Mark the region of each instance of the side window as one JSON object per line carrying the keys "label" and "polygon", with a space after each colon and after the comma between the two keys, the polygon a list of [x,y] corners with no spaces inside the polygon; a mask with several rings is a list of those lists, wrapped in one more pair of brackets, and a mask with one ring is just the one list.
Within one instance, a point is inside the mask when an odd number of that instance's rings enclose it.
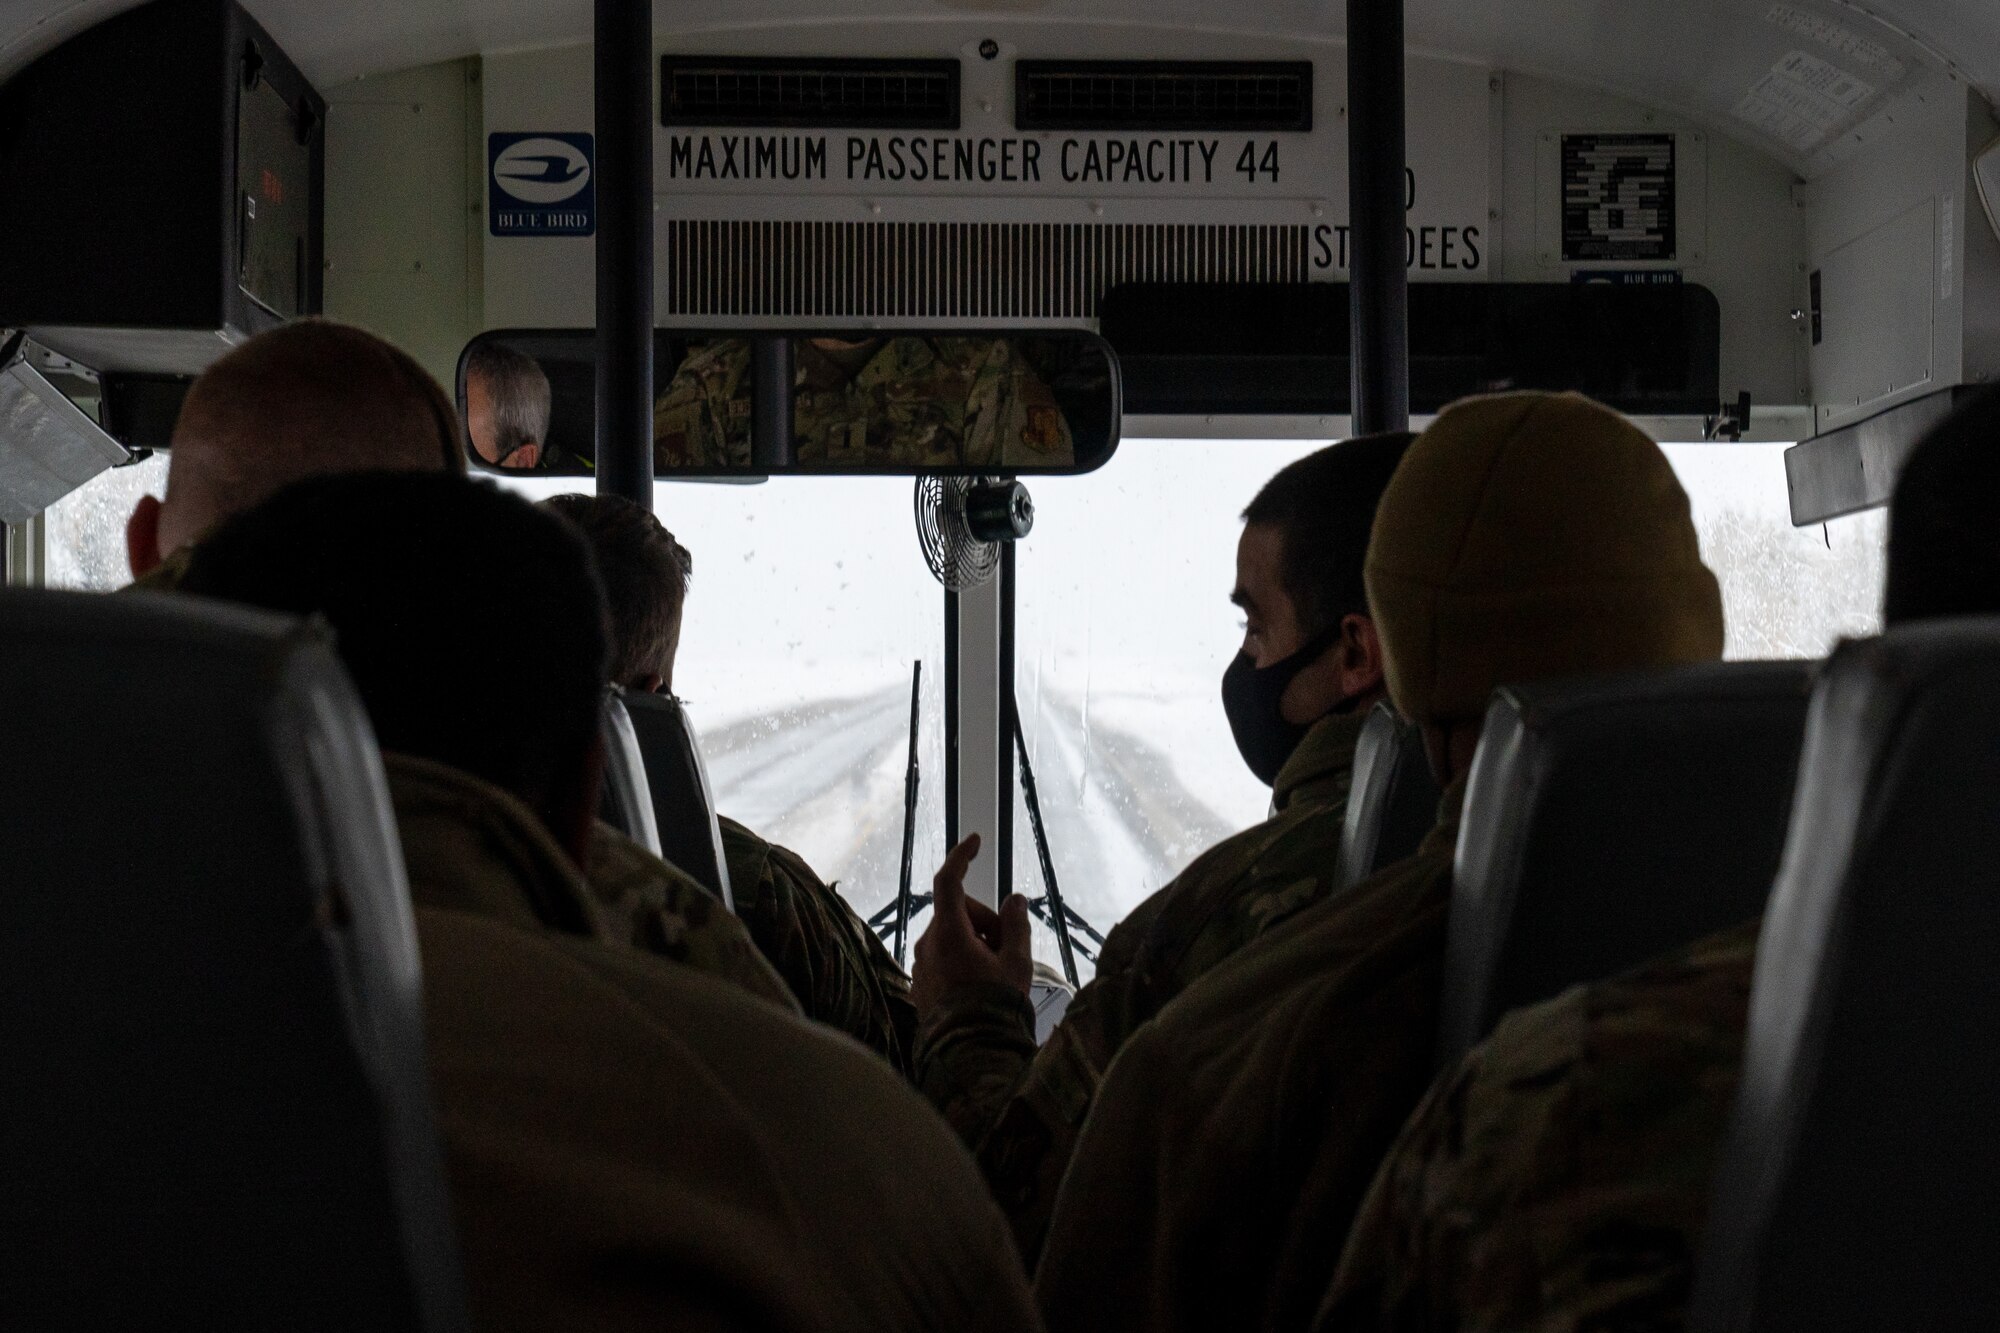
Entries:
{"label": "side window", "polygon": [[1825,524],[1794,528],[1791,522],[1782,444],[1668,444],[1664,448],[1690,498],[1704,558],[1722,584],[1726,622],[1726,656],[1733,659],[1822,657],[1840,638],[1878,634],[1887,536],[1887,510],[1872,510]]}
{"label": "side window", "polygon": [[168,457],[156,454],[142,462],[103,473],[45,510],[47,585],[52,588],[85,591],[110,591],[132,582],[125,537],[126,522],[141,495],[164,496]]}

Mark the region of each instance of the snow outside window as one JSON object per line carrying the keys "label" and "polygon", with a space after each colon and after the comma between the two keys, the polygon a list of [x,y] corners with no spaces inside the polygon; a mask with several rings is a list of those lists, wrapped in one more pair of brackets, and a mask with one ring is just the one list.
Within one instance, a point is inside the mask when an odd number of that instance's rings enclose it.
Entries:
{"label": "snow outside window", "polygon": [[168,461],[165,454],[156,454],[139,463],[106,471],[45,510],[47,587],[81,591],[110,591],[132,582],[125,536],[126,523],[141,495],[164,496]]}

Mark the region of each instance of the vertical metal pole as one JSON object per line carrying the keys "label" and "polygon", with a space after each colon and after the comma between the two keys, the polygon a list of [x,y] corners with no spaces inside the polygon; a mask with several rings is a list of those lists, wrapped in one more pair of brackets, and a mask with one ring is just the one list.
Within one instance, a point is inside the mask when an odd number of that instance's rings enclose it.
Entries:
{"label": "vertical metal pole", "polygon": [[956,729],[954,751],[957,773],[958,835],[980,834],[983,848],[966,876],[966,889],[973,898],[995,909],[1000,903],[999,876],[1003,848],[1001,807],[1014,799],[1011,787],[1002,788],[1000,749],[1012,747],[1004,729],[1003,700],[1000,691],[1001,588],[997,577],[958,592]]}
{"label": "vertical metal pole", "polygon": [[751,339],[752,382],[752,417],[751,450],[753,466],[760,471],[784,470],[796,462],[793,435],[793,404],[796,380],[794,340],[786,336],[760,336]]}
{"label": "vertical metal pole", "polygon": [[1409,391],[1404,0],[1347,0],[1347,22],[1350,237],[1350,287],[1353,432],[1358,435],[1406,430],[1409,416]]}
{"label": "vertical metal pole", "polygon": [[943,712],[944,716],[944,796],[947,849],[955,847],[962,837],[959,813],[960,785],[959,752],[960,726],[959,691],[960,644],[960,593],[947,588],[944,592]]}
{"label": "vertical metal pole", "polygon": [[[1019,727],[1014,714],[1016,650],[1016,542],[1002,543],[1000,570],[997,575],[1000,604],[997,674],[997,693],[1001,703],[1002,731]],[[1013,892],[1014,815],[1016,802],[1015,747],[1004,735],[997,749],[997,801],[995,837],[997,900],[1002,901]]]}
{"label": "vertical metal pole", "polygon": [[653,45],[651,0],[595,0],[594,37],[597,233],[596,238],[596,472],[598,493],[621,496],[652,508],[653,306]]}
{"label": "vertical metal pole", "polygon": [[0,544],[0,557],[4,555],[3,584],[12,587],[40,587],[46,584],[46,513],[37,513],[21,525],[0,525],[0,532],[4,532],[4,544]]}

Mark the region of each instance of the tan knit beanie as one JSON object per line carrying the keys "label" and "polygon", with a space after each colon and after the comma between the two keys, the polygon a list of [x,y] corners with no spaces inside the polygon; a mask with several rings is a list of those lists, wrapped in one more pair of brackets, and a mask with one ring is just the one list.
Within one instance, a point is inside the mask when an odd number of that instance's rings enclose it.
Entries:
{"label": "tan knit beanie", "polygon": [[1497,686],[1544,678],[1717,660],[1723,647],[1723,617],[1718,582],[1701,561],[1687,498],[1660,448],[1620,415],[1577,394],[1515,393],[1466,400],[1447,409],[1410,449],[1378,507],[1365,569],[1368,598],[1384,649],[1388,688],[1398,708],[1419,723],[1477,719]]}

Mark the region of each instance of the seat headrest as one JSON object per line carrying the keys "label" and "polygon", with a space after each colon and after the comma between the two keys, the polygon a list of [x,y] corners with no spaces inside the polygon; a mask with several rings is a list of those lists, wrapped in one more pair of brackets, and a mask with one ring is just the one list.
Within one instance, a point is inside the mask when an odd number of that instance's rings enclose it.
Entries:
{"label": "seat headrest", "polygon": [[7,1188],[0,1192],[7,1314],[24,1325],[297,1326],[420,1328],[463,1327],[463,1305],[424,1056],[419,963],[402,860],[381,766],[364,712],[322,628],[181,595],[109,596],[0,590],[0,810],[0,1045],[7,1057]]}
{"label": "seat headrest", "polygon": [[1741,1091],[1721,1161],[1697,1283],[1693,1328],[1988,1329],[2000,1307],[1993,1187],[2000,1174],[2000,1067],[1991,1056],[2000,1045],[2000,691],[2000,618],[1922,623],[1836,650],[1814,697],[1788,842],[1759,943]]}
{"label": "seat headrest", "polygon": [[1350,888],[1386,866],[1411,856],[1436,822],[1441,794],[1425,752],[1421,731],[1383,702],[1370,711],[1357,743],[1337,873],[1337,886]]}
{"label": "seat headrest", "polygon": [[1506,1010],[1546,999],[1579,982],[1614,974],[1758,914],[1777,870],[1795,779],[1813,668],[1805,662],[1714,664],[1501,689],[1489,709],[1470,779],[1456,856],[1440,1021],[1440,1057],[1450,1062],[1483,1038]]}
{"label": "seat headrest", "polygon": [[706,887],[734,910],[734,900],[708,775],[696,734],[681,702],[671,696],[623,690],[622,696],[633,726],[646,775],[663,858]]}
{"label": "seat headrest", "polygon": [[643,756],[634,726],[618,689],[608,688],[604,697],[601,725],[605,756],[601,813],[605,821],[656,856],[662,854],[662,844]]}

